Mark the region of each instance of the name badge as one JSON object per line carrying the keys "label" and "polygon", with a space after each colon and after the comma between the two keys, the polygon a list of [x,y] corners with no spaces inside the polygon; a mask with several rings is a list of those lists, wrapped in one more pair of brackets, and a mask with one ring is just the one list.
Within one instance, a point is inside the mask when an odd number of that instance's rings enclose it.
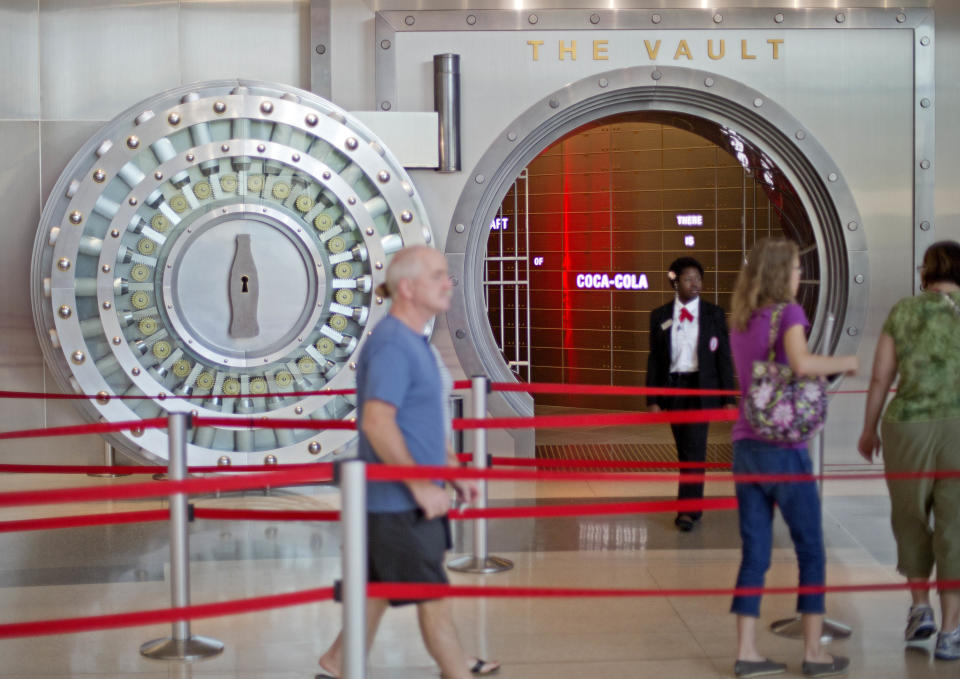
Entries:
{"label": "name badge", "polygon": [[665,331],[671,327],[673,323],[672,319],[668,319],[661,323],[661,329]]}

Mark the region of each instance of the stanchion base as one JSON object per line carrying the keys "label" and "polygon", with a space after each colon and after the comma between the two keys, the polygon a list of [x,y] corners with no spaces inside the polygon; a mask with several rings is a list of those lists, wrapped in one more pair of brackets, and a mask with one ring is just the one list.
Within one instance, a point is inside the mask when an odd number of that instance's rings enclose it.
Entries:
{"label": "stanchion base", "polygon": [[[780,636],[796,639],[803,639],[802,619],[799,615],[792,618],[787,618],[775,621],[770,626],[770,631]],[[852,628],[840,622],[825,618],[823,622],[823,627],[821,637],[821,643],[828,643],[835,640],[849,638],[852,634]]]}
{"label": "stanchion base", "polygon": [[471,555],[454,559],[447,563],[447,568],[454,571],[467,573],[480,574],[488,574],[506,571],[512,569],[514,565],[513,562],[507,559],[495,556],[489,556],[484,559],[476,556]]}
{"label": "stanchion base", "polygon": [[140,654],[146,657],[157,660],[177,660],[190,662],[205,659],[220,654],[224,648],[223,642],[212,639],[194,635],[185,640],[178,640],[171,638],[156,639],[145,643],[140,647]]}
{"label": "stanchion base", "polygon": [[90,473],[86,476],[94,478],[118,478],[132,475],[129,473]]}

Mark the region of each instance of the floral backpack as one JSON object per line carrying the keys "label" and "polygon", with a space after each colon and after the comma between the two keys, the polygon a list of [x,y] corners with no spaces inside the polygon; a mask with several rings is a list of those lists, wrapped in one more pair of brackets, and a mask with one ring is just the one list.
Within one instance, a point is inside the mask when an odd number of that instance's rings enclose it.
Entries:
{"label": "floral backpack", "polygon": [[827,380],[823,377],[800,378],[796,376],[788,365],[775,362],[775,343],[779,332],[781,316],[785,305],[781,304],[774,308],[770,323],[769,348],[766,361],[754,361],[751,380],[743,406],[746,419],[757,434],[767,440],[788,443],[798,443],[809,439],[825,424],[827,408]]}

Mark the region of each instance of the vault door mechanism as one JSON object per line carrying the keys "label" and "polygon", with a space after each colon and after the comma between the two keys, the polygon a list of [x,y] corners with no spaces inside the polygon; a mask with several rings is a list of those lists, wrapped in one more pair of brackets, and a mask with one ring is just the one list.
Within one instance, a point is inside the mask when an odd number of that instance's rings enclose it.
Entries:
{"label": "vault door mechanism", "polygon": [[[32,300],[36,327],[47,362],[65,390],[92,396],[80,408],[92,422],[157,417],[175,411],[211,416],[320,419],[350,418],[356,413],[353,396],[325,393],[354,386],[355,357],[371,325],[387,311],[373,292],[392,254],[406,245],[433,241],[423,204],[399,162],[368,129],[344,111],[311,93],[280,85],[246,81],[217,81],[190,85],[154,96],[119,115],[83,146],[64,170],[43,211],[35,242],[32,266]],[[352,438],[353,432],[336,430],[248,430],[214,426],[190,432],[189,464],[238,464],[321,460]],[[110,442],[149,462],[166,459],[166,432],[146,429],[111,435]],[[138,400],[116,400],[117,395],[148,397]]]}

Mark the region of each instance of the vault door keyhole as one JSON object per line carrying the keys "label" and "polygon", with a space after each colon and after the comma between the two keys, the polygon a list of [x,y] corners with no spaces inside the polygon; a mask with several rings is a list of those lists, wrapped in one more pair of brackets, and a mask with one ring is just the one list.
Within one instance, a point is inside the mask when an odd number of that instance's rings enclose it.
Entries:
{"label": "vault door keyhole", "polygon": [[229,276],[229,292],[231,311],[230,336],[237,338],[254,338],[260,333],[257,317],[258,309],[258,296],[257,271],[251,248],[251,236],[247,234],[240,234],[235,237],[236,249]]}

